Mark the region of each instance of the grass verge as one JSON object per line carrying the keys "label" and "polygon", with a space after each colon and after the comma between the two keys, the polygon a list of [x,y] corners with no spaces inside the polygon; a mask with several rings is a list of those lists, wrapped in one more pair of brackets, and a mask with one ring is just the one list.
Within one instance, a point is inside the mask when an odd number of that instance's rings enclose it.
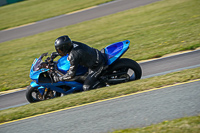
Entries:
{"label": "grass verge", "polygon": [[68,13],[82,9],[94,6],[111,1],[113,0],[95,0],[97,1],[91,0],[47,0],[27,0],[29,1],[24,1],[0,7],[0,30],[1,30],[22,25],[29,23],[30,23],[45,19],[64,14]]}
{"label": "grass verge", "polygon": [[111,133],[199,133],[200,129],[200,115],[197,116],[194,116],[186,117],[169,121],[165,121],[161,123],[141,128],[134,128],[119,130],[117,130]]}
{"label": "grass verge", "polygon": [[192,69],[184,70],[179,72],[171,73],[166,75],[154,77],[126,83],[98,89],[85,92],[68,95],[61,97],[49,100],[31,104],[27,105],[0,111],[0,123],[4,122],[18,119],[43,113],[44,113],[61,109],[74,106],[92,102],[105,99],[123,95],[154,88],[158,88],[164,86],[178,83],[196,79],[200,79],[200,69],[198,68],[194,68],[196,69]]}
{"label": "grass verge", "polygon": [[123,57],[129,58],[135,60],[143,60],[161,56],[167,54],[192,49],[190,50],[200,47],[200,34],[199,30],[200,18],[200,12],[199,8],[200,2],[199,0],[164,0],[152,4],[129,10],[103,17],[62,28],[42,33],[35,35],[1,43],[0,46],[0,61],[1,59],[0,68],[0,91],[3,91],[16,88],[28,86],[30,83],[29,75],[30,67],[34,59],[39,57],[43,52],[54,52],[54,42],[57,37],[67,34],[74,40],[83,42],[95,48],[100,49],[112,43],[128,39],[131,43],[130,47]]}

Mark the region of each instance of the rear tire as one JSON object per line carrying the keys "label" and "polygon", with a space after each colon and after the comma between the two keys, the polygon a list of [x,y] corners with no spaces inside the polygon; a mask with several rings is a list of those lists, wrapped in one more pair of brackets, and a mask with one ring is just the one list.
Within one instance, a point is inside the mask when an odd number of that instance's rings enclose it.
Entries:
{"label": "rear tire", "polygon": [[[120,79],[124,78],[124,79],[126,78],[127,80],[122,82],[127,82],[129,81],[136,80],[140,79],[142,75],[142,71],[140,66],[136,61],[126,58],[122,58],[118,60],[108,68],[108,75],[117,74],[118,74],[119,72],[119,76],[113,76],[112,79],[115,80],[119,80],[119,84],[120,82],[121,84]],[[127,73],[123,75],[120,75],[120,73]],[[118,84],[116,83],[118,82],[114,83],[112,84]]]}

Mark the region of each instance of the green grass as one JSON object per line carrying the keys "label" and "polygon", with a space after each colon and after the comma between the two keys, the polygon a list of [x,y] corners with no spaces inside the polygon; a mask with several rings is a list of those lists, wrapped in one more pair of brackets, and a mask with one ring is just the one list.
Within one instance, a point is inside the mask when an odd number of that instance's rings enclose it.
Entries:
{"label": "green grass", "polygon": [[27,86],[31,81],[29,78],[29,71],[34,58],[38,58],[43,52],[54,52],[54,42],[57,37],[67,34],[74,40],[83,42],[93,47],[100,49],[112,43],[128,39],[131,41],[130,47],[123,57],[129,58],[137,61],[156,57],[160,57],[166,54],[192,49],[200,47],[200,12],[199,8],[200,2],[199,0],[165,0],[145,6],[129,10],[103,17],[92,20],[69,26],[35,35],[14,40],[1,43],[0,46],[0,58],[1,62],[0,67],[0,91],[2,91]]}
{"label": "green grass", "polygon": [[45,19],[64,14],[72,12],[78,10],[86,8],[100,4],[111,1],[113,0],[66,0],[27,0],[29,1],[24,1],[9,5],[0,7],[0,30],[1,30],[30,23]]}
{"label": "green grass", "polygon": [[117,130],[111,133],[199,133],[200,129],[200,115],[197,116],[193,116],[181,118],[169,121],[165,121],[161,123],[141,128],[125,129],[121,130]]}
{"label": "green grass", "polygon": [[161,76],[154,77],[146,79],[139,80],[121,84],[112,86],[84,92],[67,95],[66,96],[53,99],[40,102],[26,105],[18,107],[0,111],[0,123],[4,122],[18,119],[43,113],[44,113],[61,109],[74,106],[92,102],[105,99],[123,95],[132,93],[145,90],[162,87],[168,85],[184,82],[196,79],[200,79],[200,71],[199,67],[194,69],[190,69]]}

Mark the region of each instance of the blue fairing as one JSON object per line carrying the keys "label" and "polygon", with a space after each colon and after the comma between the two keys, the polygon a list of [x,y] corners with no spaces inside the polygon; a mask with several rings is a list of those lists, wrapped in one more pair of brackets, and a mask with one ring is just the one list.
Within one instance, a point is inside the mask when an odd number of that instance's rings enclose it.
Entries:
{"label": "blue fairing", "polygon": [[[51,89],[56,91],[62,93],[68,94],[74,92],[72,91],[78,90],[83,91],[82,86],[83,86],[82,84],[75,81],[60,81],[56,83],[42,83],[38,84],[32,81],[30,85],[35,88],[39,88],[38,89],[42,96],[45,90],[45,88],[51,88]],[[56,86],[63,86],[61,85],[66,85],[70,87],[71,87],[71,89],[67,91],[65,91],[61,88]]]}
{"label": "blue fairing", "polygon": [[[70,61],[67,60],[68,56],[68,55],[61,57],[58,61],[57,66],[59,71],[60,71],[64,74],[66,74],[70,67]],[[81,75],[85,74],[88,70],[88,69],[79,65],[79,66],[77,70],[76,75]]]}
{"label": "blue fairing", "polygon": [[70,62],[67,60],[68,56],[67,54],[66,56],[64,56],[59,59],[57,64],[58,70],[65,74],[66,74],[70,67]]}
{"label": "blue fairing", "polygon": [[36,88],[40,86],[40,85],[36,83],[33,81],[29,84],[33,87],[37,87]]}
{"label": "blue fairing", "polygon": [[[37,83],[38,83],[39,75],[44,72],[49,71],[49,69],[47,69],[43,68],[37,71],[34,71],[34,65],[37,63],[33,63],[30,70],[30,74],[29,77],[34,81]],[[34,61],[36,62],[39,60],[37,59]]]}
{"label": "blue fairing", "polygon": [[105,48],[105,53],[108,59],[107,65],[110,65],[111,64],[119,58],[128,50],[130,42],[129,40],[125,40],[125,41],[115,43],[110,45]]}

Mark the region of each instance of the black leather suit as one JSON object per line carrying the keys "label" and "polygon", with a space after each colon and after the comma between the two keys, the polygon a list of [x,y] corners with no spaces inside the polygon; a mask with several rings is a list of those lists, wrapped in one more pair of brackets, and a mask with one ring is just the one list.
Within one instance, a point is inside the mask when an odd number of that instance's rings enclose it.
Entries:
{"label": "black leather suit", "polygon": [[89,73],[84,83],[83,88],[85,91],[88,90],[93,89],[95,84],[103,69],[105,64],[105,60],[101,52],[98,50],[90,47],[85,44],[78,42],[72,41],[73,43],[73,47],[69,54],[68,59],[70,62],[70,68],[68,72],[63,77],[62,75],[63,80],[68,80],[74,77],[75,77],[77,68],[78,68],[78,65],[81,65],[86,67],[89,68]]}

